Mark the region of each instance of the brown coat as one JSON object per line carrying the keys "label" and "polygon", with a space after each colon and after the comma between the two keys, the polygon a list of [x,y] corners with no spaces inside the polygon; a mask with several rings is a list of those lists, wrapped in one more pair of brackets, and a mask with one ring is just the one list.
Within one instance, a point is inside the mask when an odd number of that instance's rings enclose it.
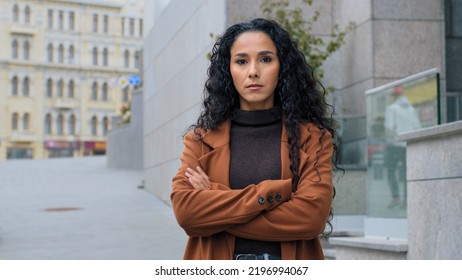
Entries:
{"label": "brown coat", "polygon": [[[320,143],[321,130],[312,124],[306,124],[301,126],[300,177],[296,193],[292,193],[289,154],[289,145],[287,141],[287,131],[283,125],[281,141],[281,150],[282,176],[281,180],[267,180],[255,185],[250,185],[241,190],[230,190],[229,185],[229,171],[230,155],[229,144],[230,120],[218,128],[205,134],[202,143],[192,140],[193,133],[189,132],[184,139],[184,148],[178,173],[173,177],[171,200],[177,221],[189,236],[188,242],[184,256],[185,259],[233,259],[235,236],[249,239],[281,242],[282,259],[320,259],[324,258],[318,237],[325,227],[333,197],[332,166],[331,161],[333,152],[332,135],[326,131]],[[199,165],[207,173],[211,182],[210,189],[204,190],[193,189],[185,175],[187,166],[193,168]]]}

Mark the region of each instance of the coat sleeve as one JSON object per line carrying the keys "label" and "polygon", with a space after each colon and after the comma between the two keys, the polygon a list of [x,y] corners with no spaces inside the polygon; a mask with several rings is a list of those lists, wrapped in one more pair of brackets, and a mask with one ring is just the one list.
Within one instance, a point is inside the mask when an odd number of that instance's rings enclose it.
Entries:
{"label": "coat sleeve", "polygon": [[[180,159],[181,163],[177,173],[173,178],[172,183],[172,192],[170,196],[174,213],[179,224],[189,236],[208,236],[221,232],[234,225],[247,222],[259,215],[262,211],[269,210],[275,207],[279,204],[289,199],[291,194],[291,179],[287,180],[267,180],[255,185],[251,185],[242,190],[233,190],[224,185],[212,182],[211,183],[210,189],[202,190],[194,189],[190,184],[185,174],[187,167],[194,167],[198,165],[198,160],[202,153],[202,143],[194,140],[190,132],[184,139],[184,149]],[[275,200],[268,202],[266,198],[270,196],[275,197],[279,195],[281,197],[280,201]]]}
{"label": "coat sleeve", "polygon": [[292,198],[273,209],[264,212],[248,222],[230,227],[227,232],[239,237],[257,240],[270,241],[308,240],[316,237],[324,230],[332,204],[333,196],[332,162],[333,146],[331,134],[327,131],[322,135],[316,131],[311,135],[310,140],[305,144],[306,150],[301,150],[301,175],[296,192],[292,194]]}

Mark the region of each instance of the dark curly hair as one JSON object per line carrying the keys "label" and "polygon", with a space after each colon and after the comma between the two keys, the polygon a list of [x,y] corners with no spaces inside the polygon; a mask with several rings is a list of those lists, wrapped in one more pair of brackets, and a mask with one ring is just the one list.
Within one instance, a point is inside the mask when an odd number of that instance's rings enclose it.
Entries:
{"label": "dark curly hair", "polygon": [[[246,22],[236,24],[228,28],[222,37],[217,40],[212,50],[211,63],[208,69],[208,78],[205,84],[203,109],[196,123],[187,130],[195,130],[195,137],[199,142],[202,138],[201,131],[213,130],[230,118],[234,109],[239,107],[239,95],[234,86],[230,70],[230,53],[232,45],[238,36],[245,32],[264,32],[271,38],[276,47],[280,65],[277,86],[275,90],[274,104],[281,107],[285,117],[284,124],[288,134],[290,166],[293,176],[293,190],[295,190],[299,179],[298,171],[300,162],[299,152],[300,148],[300,124],[307,122],[315,123],[323,132],[319,139],[320,143],[327,130],[331,133],[334,140],[338,140],[338,135],[336,131],[336,123],[332,117],[333,107],[325,102],[325,90],[322,85],[315,77],[312,67],[306,62],[304,54],[299,50],[286,31],[275,21],[259,18]],[[334,142],[334,149],[333,164],[337,168],[339,145]],[[334,215],[331,208],[328,222],[331,233],[332,227],[330,221]]]}

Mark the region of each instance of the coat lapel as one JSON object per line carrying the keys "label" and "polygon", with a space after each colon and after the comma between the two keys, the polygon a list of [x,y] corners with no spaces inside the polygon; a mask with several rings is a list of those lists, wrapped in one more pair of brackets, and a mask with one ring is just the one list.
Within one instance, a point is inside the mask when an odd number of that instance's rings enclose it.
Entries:
{"label": "coat lapel", "polygon": [[203,155],[199,159],[199,163],[201,167],[209,177],[211,181],[230,187],[229,178],[230,154],[229,144],[230,134],[230,129],[231,121],[228,120],[213,131],[208,131],[203,137],[204,144],[208,147],[207,151],[203,151]]}
{"label": "coat lapel", "polygon": [[[281,147],[281,167],[282,165],[281,178],[284,179],[292,179],[292,173],[290,169],[289,149],[290,147],[288,141],[288,136],[287,131],[285,126],[283,124],[282,128]],[[310,136],[310,132],[308,126],[302,124],[300,127],[300,143],[301,147],[308,141]],[[300,162],[299,171],[308,161],[308,155],[301,149],[299,154],[300,158]]]}
{"label": "coat lapel", "polygon": [[281,179],[288,179],[292,178],[292,174],[290,170],[289,150],[289,146],[286,127],[282,124],[281,146],[281,166],[282,170],[281,171]]}

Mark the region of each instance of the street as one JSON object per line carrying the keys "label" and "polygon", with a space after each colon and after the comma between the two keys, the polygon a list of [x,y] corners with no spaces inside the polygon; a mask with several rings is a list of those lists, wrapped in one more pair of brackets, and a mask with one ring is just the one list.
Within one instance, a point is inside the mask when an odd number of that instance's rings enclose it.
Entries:
{"label": "street", "polygon": [[120,260],[138,260],[181,259],[187,237],[175,221],[171,207],[140,187],[143,177],[143,171],[112,169],[106,167],[106,156],[97,157],[68,158],[58,159],[0,161],[0,260],[58,260],[65,259],[88,260],[95,259]]}

